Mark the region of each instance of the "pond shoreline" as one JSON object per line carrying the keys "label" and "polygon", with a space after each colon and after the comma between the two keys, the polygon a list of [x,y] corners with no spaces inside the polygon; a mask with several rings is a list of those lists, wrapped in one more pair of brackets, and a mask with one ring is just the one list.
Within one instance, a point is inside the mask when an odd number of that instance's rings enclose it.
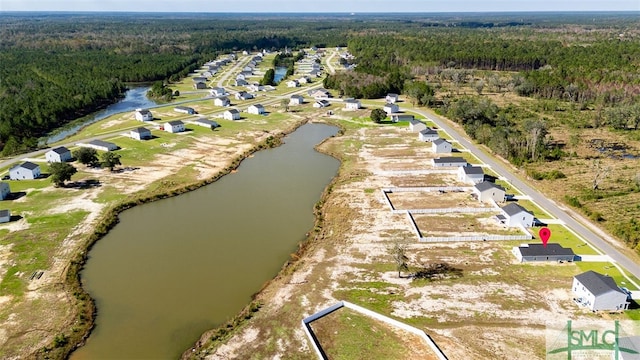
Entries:
{"label": "pond shoreline", "polygon": [[[51,350],[56,349],[59,353],[61,358],[68,358],[72,352],[81,347],[87,340],[95,326],[95,318],[98,312],[94,301],[84,289],[81,281],[80,274],[88,258],[88,254],[92,247],[110,231],[119,221],[118,215],[122,212],[133,207],[158,200],[172,197],[189,192],[210,184],[237,169],[242,161],[258,151],[279,146],[283,138],[296,130],[301,126],[312,121],[304,119],[284,129],[280,129],[270,137],[248,149],[241,155],[229,160],[228,164],[224,169],[207,179],[164,192],[140,197],[118,204],[106,210],[92,232],[87,237],[78,253],[72,257],[63,275],[65,280],[63,285],[66,289],[67,294],[74,297],[77,303],[72,305],[73,317],[78,317],[86,319],[86,325],[75,327],[70,335],[62,334],[63,342],[57,336],[52,345],[39,349],[34,356],[39,357],[49,355]],[[70,318],[69,325],[74,325],[75,321]]]}

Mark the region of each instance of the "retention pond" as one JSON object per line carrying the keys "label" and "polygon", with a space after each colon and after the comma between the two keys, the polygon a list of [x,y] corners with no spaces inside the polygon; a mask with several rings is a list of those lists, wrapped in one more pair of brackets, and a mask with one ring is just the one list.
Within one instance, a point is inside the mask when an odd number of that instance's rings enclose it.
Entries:
{"label": "retention pond", "polygon": [[313,207],[339,168],[339,161],[314,150],[315,145],[337,133],[337,127],[321,124],[306,124],[285,138],[285,143],[277,148],[261,151],[242,162],[237,172],[226,176],[214,183],[189,193],[136,207],[121,213],[119,224],[93,247],[82,275],[83,286],[96,301],[98,312],[95,328],[86,344],[72,355],[72,359],[176,358],[194,343],[204,331],[222,324],[240,311],[265,282],[274,277],[314,224]]}

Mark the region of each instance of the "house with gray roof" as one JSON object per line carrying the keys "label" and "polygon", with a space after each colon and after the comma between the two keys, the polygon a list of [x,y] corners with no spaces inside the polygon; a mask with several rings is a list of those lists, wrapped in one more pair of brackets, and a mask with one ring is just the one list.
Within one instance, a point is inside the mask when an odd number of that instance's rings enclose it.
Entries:
{"label": "house with gray roof", "polygon": [[39,165],[27,161],[21,164],[17,165],[13,167],[9,170],[9,175],[11,180],[24,180],[37,179],[41,174]]}
{"label": "house with gray roof", "polygon": [[11,194],[10,187],[9,183],[4,182],[0,182],[0,200],[4,200],[5,199]]}
{"label": "house with gray roof", "polygon": [[57,147],[45,153],[45,158],[49,163],[58,162],[62,162],[71,161],[72,157],[71,151],[67,148],[63,146]]}
{"label": "house with gray roof", "polygon": [[398,100],[398,94],[392,93],[390,93],[386,95],[385,100],[388,103],[396,103]]}
{"label": "house with gray roof", "polygon": [[498,203],[503,202],[505,199],[506,192],[504,188],[492,182],[488,181],[483,181],[475,184],[472,190],[475,195],[480,202],[484,202],[491,203],[493,202]]}
{"label": "house with gray roof", "polygon": [[394,113],[396,114],[391,114],[391,121],[395,123],[402,121],[410,121],[414,120],[414,115],[408,114],[404,114]]}
{"label": "house with gray roof", "polygon": [[222,96],[215,99],[214,100],[214,105],[217,106],[230,106],[231,104],[230,100],[225,96]]}
{"label": "house with gray roof", "polygon": [[184,106],[176,106],[174,109],[174,111],[182,113],[191,115],[196,114],[196,112],[193,108]]}
{"label": "house with gray roof", "polygon": [[151,131],[149,129],[142,127],[141,127],[130,130],[130,137],[137,140],[142,140],[151,139],[152,137]]}
{"label": "house with gray roof", "polygon": [[263,115],[266,111],[263,105],[259,104],[252,104],[247,108],[247,112],[250,114]]}
{"label": "house with gray roof", "polygon": [[620,311],[628,309],[630,303],[628,294],[620,288],[612,277],[590,270],[584,273],[576,275],[573,280],[572,289],[576,303],[593,311]]}
{"label": "house with gray roof", "polygon": [[484,181],[484,173],[482,167],[478,166],[464,166],[458,168],[458,180],[465,183],[472,184],[476,184]]}
{"label": "house with gray roof", "polygon": [[198,90],[202,90],[207,88],[207,86],[205,82],[199,81],[197,82],[195,82],[193,86],[194,86],[194,89]]}
{"label": "house with gray roof", "polygon": [[226,90],[224,88],[220,87],[213,87],[210,91],[211,95],[214,96],[222,96],[226,94]]}
{"label": "house with gray roof", "polygon": [[452,151],[452,144],[446,140],[442,139],[443,138],[439,138],[432,141],[432,151],[435,153],[451,153]]}
{"label": "house with gray roof", "polygon": [[250,84],[245,80],[243,79],[236,79],[234,82],[234,86],[246,86]]}
{"label": "house with gray roof", "polygon": [[101,140],[92,140],[87,143],[81,143],[77,144],[78,146],[83,147],[93,148],[94,149],[104,151],[111,151],[116,150],[119,148],[116,144],[109,142]]}
{"label": "house with gray roof", "polygon": [[420,141],[431,142],[437,139],[439,139],[439,135],[437,131],[436,130],[429,127],[425,129],[420,131],[418,135],[418,138]]}
{"label": "house with gray roof", "polygon": [[[419,120],[415,119],[413,119],[413,115],[410,116],[412,117],[409,121],[409,130],[413,132],[419,132],[424,130],[428,128],[427,127],[425,123]],[[396,117],[400,115],[394,114],[393,113],[392,118],[393,120],[394,116]]]}
{"label": "house with gray roof", "polygon": [[240,112],[236,109],[229,109],[223,113],[223,118],[227,120],[240,120]]}
{"label": "house with gray roof", "polygon": [[5,210],[0,210],[0,223],[6,223],[10,221],[11,217],[11,215],[10,210],[4,209]]}
{"label": "house with gray roof", "polygon": [[196,125],[209,128],[213,130],[214,129],[220,127],[220,124],[215,121],[210,120],[202,118],[201,118],[194,121],[192,122]]}
{"label": "house with gray roof", "polygon": [[541,243],[536,243],[532,244],[524,244],[513,248],[512,252],[520,262],[546,261],[557,262],[571,262],[576,260],[576,256],[571,248],[565,248],[556,243],[549,243],[545,246]]}
{"label": "house with gray roof", "polygon": [[355,99],[347,99],[343,101],[345,105],[345,110],[357,110],[361,108],[361,103],[359,100]]}
{"label": "house with gray roof", "polygon": [[291,95],[289,104],[292,105],[300,105],[304,103],[304,99],[303,96],[299,95]]}
{"label": "house with gray roof", "polygon": [[170,121],[165,123],[164,126],[164,131],[171,133],[177,133],[185,131],[185,125],[182,121],[178,120],[174,121]]}
{"label": "house with gray roof", "polygon": [[249,100],[254,98],[254,95],[245,91],[239,91],[234,95],[237,101],[238,100]]}
{"label": "house with gray roof", "polygon": [[518,204],[514,203],[511,203],[501,208],[502,214],[497,215],[497,218],[500,222],[509,227],[529,227],[533,226],[534,218],[534,214],[524,208]]}
{"label": "house with gray roof", "polygon": [[326,100],[317,100],[313,105],[314,108],[322,108],[330,106],[332,104],[328,101]]}
{"label": "house with gray roof", "polygon": [[469,164],[467,162],[464,158],[458,157],[439,157],[441,158],[432,159],[432,165],[435,167],[465,167]]}
{"label": "house with gray roof", "polygon": [[386,103],[383,107],[383,109],[388,115],[391,114],[399,112],[399,107],[397,104],[393,103]]}
{"label": "house with gray roof", "polygon": [[150,110],[146,109],[142,109],[140,108],[135,110],[135,116],[136,120],[141,121],[151,121],[153,120],[153,116]]}

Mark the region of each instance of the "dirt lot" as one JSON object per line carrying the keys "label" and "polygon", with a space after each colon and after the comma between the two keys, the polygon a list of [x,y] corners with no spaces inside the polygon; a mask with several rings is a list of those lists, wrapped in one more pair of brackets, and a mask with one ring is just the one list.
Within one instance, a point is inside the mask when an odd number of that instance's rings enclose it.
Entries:
{"label": "dirt lot", "polygon": [[[308,250],[296,264],[269,284],[257,298],[263,305],[260,311],[222,344],[209,342],[207,334],[202,339],[204,346],[194,351],[189,357],[213,359],[234,358],[314,359],[300,325],[301,319],[340,300],[346,300],[395,318],[425,330],[451,359],[529,359],[544,358],[544,328],[546,320],[590,316],[576,311],[570,296],[571,278],[581,271],[573,264],[520,265],[509,251],[517,242],[498,242],[418,244],[412,241],[413,236],[405,215],[391,214],[379,189],[402,181],[399,175],[388,177],[375,172],[383,167],[392,168],[403,167],[416,169],[419,162],[409,158],[397,159],[398,165],[385,156],[377,156],[376,146],[387,147],[391,137],[397,151],[402,153],[402,146],[411,147],[414,142],[413,135],[395,127],[373,127],[352,130],[323,144],[322,150],[343,155],[343,166],[328,195],[324,200],[323,226],[311,234],[312,242]],[[397,241],[406,241],[410,267],[414,271],[433,264],[447,264],[446,271],[430,279],[414,279],[399,277],[389,249]],[[464,203],[468,194],[444,194],[455,204]],[[449,226],[441,219],[440,230],[445,231]],[[423,221],[438,222],[438,218]],[[408,340],[403,346],[411,347]]]}
{"label": "dirt lot", "polygon": [[491,205],[477,200],[471,195],[470,191],[465,191],[455,192],[451,191],[445,192],[432,191],[408,192],[404,192],[386,193],[396,211],[397,210],[429,209],[464,208],[491,208]]}

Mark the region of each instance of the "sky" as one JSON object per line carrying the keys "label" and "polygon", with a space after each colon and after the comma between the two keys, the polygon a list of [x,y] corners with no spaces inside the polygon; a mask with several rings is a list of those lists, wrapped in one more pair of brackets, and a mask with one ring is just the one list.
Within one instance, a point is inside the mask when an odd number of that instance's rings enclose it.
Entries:
{"label": "sky", "polygon": [[344,12],[348,13],[385,12],[481,12],[546,11],[640,11],[640,0],[483,0],[353,0],[170,0],[7,0],[0,0],[0,11],[111,11],[134,12],[289,12]]}

